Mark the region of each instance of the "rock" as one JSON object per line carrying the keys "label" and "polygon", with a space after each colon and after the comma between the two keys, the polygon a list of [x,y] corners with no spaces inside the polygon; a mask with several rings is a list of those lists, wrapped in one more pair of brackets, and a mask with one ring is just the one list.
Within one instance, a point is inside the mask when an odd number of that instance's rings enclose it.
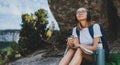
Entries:
{"label": "rock", "polygon": [[61,57],[43,57],[41,56],[45,54],[46,53],[43,53],[33,56],[20,59],[15,61],[16,62],[9,63],[9,65],[58,65],[59,62]]}
{"label": "rock", "polygon": [[51,52],[50,51],[48,55],[48,52],[45,52],[45,50],[41,50],[43,51],[38,51],[34,53],[33,54],[28,56],[29,57],[22,58],[13,62],[9,63],[9,65],[58,65],[59,62],[63,54],[63,51],[58,52],[58,55],[61,54],[61,56],[57,56],[52,52],[56,52],[55,51]]}
{"label": "rock", "polygon": [[[110,42],[112,40],[113,41],[120,37],[120,28],[119,30],[120,26],[120,3],[119,5],[120,0],[48,0],[49,5],[52,12],[60,27],[60,29],[61,31],[59,32],[62,32],[60,36],[63,37],[66,35],[67,36],[68,35],[72,33],[72,29],[75,25],[76,26],[75,15],[76,10],[81,7],[85,7],[89,9],[89,11],[91,11],[93,15],[92,16],[93,20],[94,20],[99,23],[102,24],[103,24],[104,27],[107,35],[109,39]],[[64,43],[62,42],[64,41],[60,42],[60,43]],[[61,39],[63,40],[66,38]],[[63,35],[64,33],[65,35]]]}
{"label": "rock", "polygon": [[120,53],[120,39],[117,39],[117,40],[111,43],[110,46],[110,53]]}

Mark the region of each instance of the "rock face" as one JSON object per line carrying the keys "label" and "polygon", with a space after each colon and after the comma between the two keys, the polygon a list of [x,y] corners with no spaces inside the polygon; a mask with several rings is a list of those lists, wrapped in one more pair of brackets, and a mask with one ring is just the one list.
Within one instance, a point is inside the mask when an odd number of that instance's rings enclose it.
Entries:
{"label": "rock face", "polygon": [[19,30],[3,30],[5,31],[0,31],[0,42],[12,42],[13,41],[18,42],[19,38]]}
{"label": "rock face", "polygon": [[62,32],[66,32],[66,34],[67,34],[71,33],[73,26],[75,26],[77,22],[75,20],[75,14],[76,10],[80,7],[84,7],[88,8],[91,13],[92,11],[92,16],[93,20],[94,20],[99,23],[102,24],[103,24],[104,27],[107,33],[109,39],[113,41],[117,39],[119,36],[120,38],[120,33],[119,35],[120,29],[119,30],[120,24],[120,3],[119,5],[120,0],[48,0],[49,5],[52,12],[60,27],[61,31]]}

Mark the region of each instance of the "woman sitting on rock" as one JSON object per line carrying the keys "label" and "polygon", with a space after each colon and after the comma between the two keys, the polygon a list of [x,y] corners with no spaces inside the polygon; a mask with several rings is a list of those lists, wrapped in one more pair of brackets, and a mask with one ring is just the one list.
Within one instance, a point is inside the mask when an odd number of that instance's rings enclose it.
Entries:
{"label": "woman sitting on rock", "polygon": [[[67,44],[67,45],[69,48],[67,52],[61,60],[59,64],[60,65],[81,65],[81,64],[83,60],[83,59],[89,62],[92,62],[92,55],[90,54],[92,52],[96,50],[98,46],[98,42],[100,41],[102,35],[100,29],[99,24],[94,24],[91,18],[90,13],[86,8],[79,8],[76,12],[76,18],[78,22],[77,26],[73,28],[72,37],[72,39],[68,39]],[[88,28],[93,25],[94,34],[93,39],[91,36],[89,32],[89,29]],[[80,36],[78,36],[76,32],[76,29],[77,27],[80,34]],[[87,52],[86,53],[83,49],[90,51],[90,53]]]}

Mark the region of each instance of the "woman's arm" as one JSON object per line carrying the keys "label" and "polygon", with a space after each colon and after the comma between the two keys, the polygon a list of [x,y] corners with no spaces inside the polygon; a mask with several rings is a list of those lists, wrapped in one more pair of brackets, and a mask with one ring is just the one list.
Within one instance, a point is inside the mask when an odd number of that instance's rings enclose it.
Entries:
{"label": "woman's arm", "polygon": [[101,38],[99,37],[95,37],[97,38],[94,38],[93,46],[89,46],[83,45],[80,44],[80,46],[84,47],[90,50],[95,51],[97,49],[98,45],[99,42]]}
{"label": "woman's arm", "polygon": [[99,42],[102,36],[102,35],[99,24],[94,24],[93,28],[94,30],[93,29],[94,34],[94,38],[93,36],[94,40],[93,45],[92,46],[80,45],[81,46],[93,51],[95,51],[97,49],[98,45]]}
{"label": "woman's arm", "polygon": [[98,42],[99,42],[101,37],[97,37],[95,38],[94,39],[93,46],[89,46],[80,44],[76,43],[78,44],[74,44],[76,48],[77,47],[82,46],[83,47],[93,51],[97,51],[96,50],[98,46]]}

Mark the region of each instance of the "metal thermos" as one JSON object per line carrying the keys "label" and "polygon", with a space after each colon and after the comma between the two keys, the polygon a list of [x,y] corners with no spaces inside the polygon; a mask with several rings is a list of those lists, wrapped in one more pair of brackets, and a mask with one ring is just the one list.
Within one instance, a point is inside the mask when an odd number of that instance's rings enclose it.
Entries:
{"label": "metal thermos", "polygon": [[100,42],[98,43],[97,56],[97,65],[105,65],[105,52],[103,48],[102,42]]}

